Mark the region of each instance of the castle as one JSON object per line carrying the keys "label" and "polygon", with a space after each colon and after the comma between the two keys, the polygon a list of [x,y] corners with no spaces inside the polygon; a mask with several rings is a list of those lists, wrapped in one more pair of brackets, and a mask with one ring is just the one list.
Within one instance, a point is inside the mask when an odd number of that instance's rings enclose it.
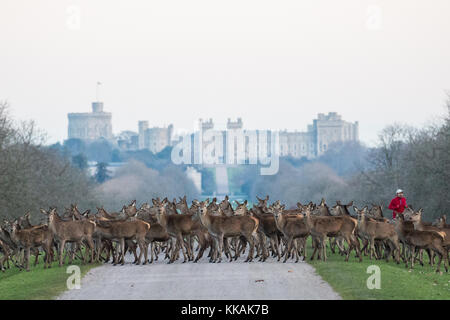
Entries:
{"label": "castle", "polygon": [[[342,120],[341,116],[334,112],[330,112],[326,115],[319,112],[317,119],[314,119],[312,125],[308,125],[306,132],[290,131],[279,131],[279,152],[280,156],[290,156],[296,158],[300,158],[304,157],[310,159],[316,158],[324,153],[333,142],[359,141],[359,124],[357,121],[353,123]],[[238,117],[237,121],[231,121],[229,118],[226,125],[227,131],[244,131],[242,119]],[[214,125],[212,119],[205,121],[199,119],[199,126],[203,131],[208,130],[214,130]],[[249,160],[252,156],[251,153],[252,148],[248,145],[251,143],[248,139],[244,141],[245,155]],[[224,147],[228,143],[224,139],[223,143]],[[222,156],[226,157],[226,147]],[[207,146],[204,141],[203,148]],[[236,145],[234,147],[236,154]]]}
{"label": "castle", "polygon": [[68,113],[68,139],[79,139],[87,141],[92,141],[100,139],[113,140],[112,125],[111,119],[113,114],[103,111],[103,102],[92,102],[92,113]]}
{"label": "castle", "polygon": [[323,154],[328,148],[330,144],[334,142],[359,141],[359,125],[358,121],[352,123],[344,121],[336,112],[329,112],[328,115],[321,113],[318,114],[318,118],[313,120],[313,125],[308,125],[307,132],[295,132],[281,131],[279,135],[280,139],[280,156],[291,156],[297,158],[305,157],[308,158],[314,158]]}
{"label": "castle", "polygon": [[[68,139],[79,139],[89,142],[100,139],[105,139],[122,150],[138,150],[147,149],[154,153],[158,153],[166,147],[174,145],[175,141],[173,135],[174,129],[172,124],[166,127],[149,127],[149,121],[138,121],[138,132],[130,131],[124,131],[114,137],[112,132],[111,113],[103,112],[103,102],[92,102],[92,113],[69,113]],[[333,142],[359,141],[359,125],[357,121],[353,123],[342,120],[341,116],[335,112],[330,112],[326,115],[319,112],[317,119],[314,119],[312,124],[307,126],[307,132],[289,131],[279,131],[279,150],[280,156],[290,156],[296,158],[304,157],[310,159],[315,158],[323,154]],[[226,127],[227,132],[245,132],[242,119],[238,118],[236,122],[228,119]],[[212,119],[205,120],[199,119],[199,129],[203,132],[214,129],[214,123]],[[246,158],[253,151],[249,146],[250,141],[245,141],[245,148]],[[205,141],[203,149],[211,142]],[[225,150],[227,141],[222,141]],[[223,157],[227,157],[224,151]]]}

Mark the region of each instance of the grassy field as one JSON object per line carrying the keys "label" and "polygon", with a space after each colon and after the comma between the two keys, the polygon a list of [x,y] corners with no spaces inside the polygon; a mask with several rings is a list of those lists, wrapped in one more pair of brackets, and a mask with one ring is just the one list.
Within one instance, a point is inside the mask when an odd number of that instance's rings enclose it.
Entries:
{"label": "grassy field", "polygon": [[[326,262],[307,259],[307,262],[314,266],[318,274],[326,281],[340,294],[343,299],[382,300],[389,300],[393,299],[406,300],[411,300],[420,299],[431,300],[450,299],[450,273],[446,273],[442,262],[441,269],[444,274],[436,274],[435,268],[431,268],[428,263],[428,257],[424,253],[424,259],[425,265],[415,264],[414,269],[405,268],[405,264],[402,262],[398,265],[391,260],[388,264],[383,260],[370,260],[365,255],[361,264],[355,255],[353,251],[348,263],[344,261],[344,257],[337,254],[331,254],[329,248],[327,255],[328,259]],[[367,273],[367,268],[372,265],[377,265],[380,269],[381,289],[368,289],[367,284],[367,280],[373,273]],[[312,255],[312,250],[308,245],[308,255]]]}
{"label": "grassy field", "polygon": [[[34,268],[34,256],[31,256],[33,263],[30,263],[30,272],[22,271],[15,267],[11,267],[11,269],[7,269],[4,273],[0,272],[0,300],[37,300],[52,299],[67,289],[66,282],[68,278],[71,274],[66,273],[68,264],[60,268],[57,262],[52,263],[52,268],[44,270],[43,266],[42,257],[40,257],[40,263]],[[81,265],[80,260],[75,260],[73,264],[80,266],[81,273],[81,277],[85,275],[89,269],[99,264],[93,264]]]}

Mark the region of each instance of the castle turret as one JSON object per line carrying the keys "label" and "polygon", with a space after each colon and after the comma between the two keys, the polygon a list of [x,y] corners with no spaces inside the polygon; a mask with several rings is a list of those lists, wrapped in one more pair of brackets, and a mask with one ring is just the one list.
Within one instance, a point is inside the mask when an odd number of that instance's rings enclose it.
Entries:
{"label": "castle turret", "polygon": [[96,140],[102,138],[109,140],[113,139],[112,128],[112,114],[108,112],[103,112],[103,102],[92,102],[92,113],[68,113],[68,139]]}
{"label": "castle turret", "polygon": [[103,102],[93,102],[92,105],[92,109],[93,113],[99,113],[103,112]]}

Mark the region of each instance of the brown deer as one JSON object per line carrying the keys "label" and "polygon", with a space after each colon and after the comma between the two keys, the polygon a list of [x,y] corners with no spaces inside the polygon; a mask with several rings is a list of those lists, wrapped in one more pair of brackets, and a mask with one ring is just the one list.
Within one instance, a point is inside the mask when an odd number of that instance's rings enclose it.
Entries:
{"label": "brown deer", "polygon": [[[1,240],[0,241],[0,253],[4,254],[3,255],[3,256],[0,260],[0,269],[2,272],[6,272],[5,271],[4,265],[5,261],[8,261],[10,253],[9,251],[9,247]],[[0,227],[0,233],[1,231],[1,225]]]}
{"label": "brown deer", "polygon": [[[444,266],[446,271],[448,272],[448,251],[444,248],[445,236],[445,232],[412,230],[406,227],[404,214],[398,214],[394,222],[396,230],[399,236],[409,247],[411,252],[410,258],[410,264],[411,270],[414,266],[415,254],[416,249],[427,249],[432,250],[439,255],[436,272],[440,272],[441,261],[444,259]],[[408,267],[408,263],[406,259],[405,267]]]}
{"label": "brown deer", "polygon": [[389,222],[389,219],[385,218],[383,214],[382,207],[382,205],[373,204],[372,202],[372,208],[367,212],[367,216],[375,220],[380,221]]}
{"label": "brown deer", "polygon": [[[209,234],[208,230],[204,227],[196,213],[198,209],[195,203],[193,203],[190,209],[187,204],[186,197],[185,195],[183,198],[180,198],[180,202],[177,203],[176,206],[181,212],[183,214],[188,214],[192,216],[193,224],[191,228],[191,235],[197,238],[198,244],[199,245],[198,249],[199,251],[194,261],[195,264],[199,259],[201,259],[205,251],[209,247],[211,247],[210,254],[212,253],[213,242]],[[213,209],[219,210],[219,207]],[[193,250],[191,245],[191,251]]]}
{"label": "brown deer", "polygon": [[21,249],[11,238],[12,226],[10,222],[6,220],[4,220],[2,225],[0,227],[0,239],[3,243],[7,249],[8,255],[5,255],[7,267],[9,270],[10,266],[10,262],[9,261],[11,260],[15,266],[21,268],[21,265],[19,265],[17,257],[19,254]]}
{"label": "brown deer", "polygon": [[365,216],[368,210],[367,206],[360,210],[354,205],[354,211],[358,214],[359,218],[358,225],[358,234],[369,241],[370,255],[369,255],[371,260],[374,253],[376,257],[375,245],[375,241],[378,240],[385,241],[386,244],[390,249],[389,253],[385,253],[387,263],[389,260],[390,253],[395,253],[395,259],[398,265],[399,261],[400,247],[397,233],[393,224],[385,222],[379,221],[370,220]]}
{"label": "brown deer", "polygon": [[[170,240],[170,237],[165,228],[158,223],[156,216],[150,213],[150,206],[142,206],[139,212],[138,218],[146,222],[150,223],[151,227],[149,231],[147,232],[146,236],[146,240],[150,245],[151,258],[150,263],[153,263],[154,259],[154,255],[155,249],[154,247],[157,242],[166,242]],[[156,254],[156,260],[158,260],[158,256]]]}
{"label": "brown deer", "polygon": [[172,237],[176,239],[175,249],[172,254],[172,256],[168,263],[174,263],[177,252],[181,248],[183,255],[184,259],[183,264],[190,258],[191,254],[189,245],[185,243],[184,238],[190,236],[193,228],[194,222],[192,218],[193,214],[192,213],[182,214],[167,214],[166,210],[167,198],[159,202],[158,200],[152,199],[153,204],[158,210],[156,217],[158,222],[162,227],[166,229],[168,234]]}
{"label": "brown deer", "polygon": [[[235,214],[232,206],[230,202],[229,203],[229,198],[227,194],[224,199],[219,203],[219,207],[221,210],[221,215],[223,216],[227,216],[229,217],[234,215]],[[211,213],[213,212],[209,211],[207,211]]]}
{"label": "brown deer", "polygon": [[[94,261],[94,248],[93,235],[96,225],[93,221],[87,220],[63,221],[56,212],[56,207],[48,211],[40,208],[40,212],[48,216],[48,226],[53,235],[54,239],[59,242],[59,265],[62,266],[63,262],[63,253],[66,242],[74,242],[81,246],[83,241],[86,243],[90,252],[90,262]],[[87,251],[85,256],[83,254],[83,260],[85,264],[86,262]]]}
{"label": "brown deer", "polygon": [[52,250],[53,242],[53,236],[48,226],[45,225],[33,227],[25,229],[21,229],[18,220],[15,220],[12,225],[11,235],[11,239],[19,246],[24,248],[24,262],[26,271],[30,271],[29,266],[29,262],[30,252],[32,248],[37,248],[42,247],[45,253],[44,262],[44,268],[51,267],[51,256],[50,251]]}
{"label": "brown deer", "polygon": [[279,244],[282,236],[282,232],[278,230],[273,214],[268,210],[267,203],[269,199],[268,194],[265,199],[261,199],[257,197],[258,204],[254,206],[251,210],[253,216],[259,220],[259,224],[258,231],[260,243],[261,253],[261,261],[265,261],[267,259],[268,255],[266,246],[264,236],[269,239],[270,246],[272,253],[272,255],[277,257],[279,262],[281,258]]}
{"label": "brown deer", "polygon": [[[282,232],[287,241],[287,245],[285,253],[285,257],[283,262],[285,263],[289,257],[291,253],[292,246],[294,243],[295,239],[302,239],[303,247],[303,254],[304,260],[306,256],[306,239],[310,234],[305,222],[303,215],[298,215],[294,217],[289,217],[284,213],[285,205],[275,206],[269,207],[269,211],[273,213],[275,220],[276,225],[278,229]],[[296,249],[296,263],[299,259]]]}
{"label": "brown deer", "polygon": [[[406,220],[412,222],[414,226],[414,229],[420,231],[430,231],[443,232],[445,235],[445,240],[443,244],[444,248],[448,250],[450,249],[450,228],[446,228],[445,225],[445,221],[442,227],[434,226],[430,225],[430,223],[425,223],[422,219],[422,215],[423,209],[418,209],[420,210],[411,212],[407,215],[405,215]],[[430,258],[430,263],[434,260],[432,256]]]}
{"label": "brown deer", "polygon": [[[29,212],[27,212],[24,216],[20,217],[17,219],[18,223],[20,229],[25,229],[32,228],[33,226],[30,221],[30,217],[31,213]],[[31,253],[35,256],[34,265],[35,267],[38,263],[39,253],[39,247],[34,247],[32,248],[31,249]]]}
{"label": "brown deer", "polygon": [[134,244],[133,240],[136,240],[140,250],[140,253],[134,263],[140,265],[142,256],[144,254],[144,264],[148,263],[148,246],[146,240],[146,236],[151,228],[150,223],[144,221],[136,218],[138,212],[135,205],[135,200],[129,206],[123,208],[122,213],[126,218],[119,220],[112,220],[98,219],[96,222],[96,234],[98,238],[115,241],[119,243],[120,251],[120,255],[119,259],[115,258],[114,261],[114,265],[119,262],[123,265],[125,262],[124,256],[126,251],[126,243]]}
{"label": "brown deer", "polygon": [[450,225],[448,224],[446,224],[446,215],[442,215],[442,216],[437,218],[434,222],[433,225],[440,228],[450,228]]}
{"label": "brown deer", "polygon": [[350,253],[353,248],[356,249],[357,255],[359,257],[359,261],[362,261],[362,258],[359,247],[359,243],[355,236],[355,232],[357,227],[357,220],[347,215],[339,216],[311,216],[311,206],[308,206],[305,210],[305,222],[313,238],[315,245],[311,260],[313,260],[316,252],[320,248],[322,260],[327,261],[325,243],[327,237],[334,237],[339,236],[344,238],[349,247],[346,256],[345,261],[348,261]]}
{"label": "brown deer", "polygon": [[259,223],[257,219],[251,216],[233,216],[229,217],[217,216],[213,216],[208,213],[207,206],[209,202],[209,198],[199,203],[196,199],[195,202],[199,208],[198,212],[201,222],[208,230],[215,240],[217,245],[216,255],[213,260],[216,261],[221,262],[222,258],[223,245],[225,237],[229,237],[244,236],[247,241],[250,245],[249,253],[246,262],[252,262],[254,250],[254,237],[258,228]]}

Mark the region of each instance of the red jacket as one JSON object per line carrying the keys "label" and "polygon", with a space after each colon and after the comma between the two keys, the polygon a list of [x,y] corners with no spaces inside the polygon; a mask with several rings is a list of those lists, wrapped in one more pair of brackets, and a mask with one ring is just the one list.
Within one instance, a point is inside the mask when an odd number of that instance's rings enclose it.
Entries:
{"label": "red jacket", "polygon": [[393,219],[397,218],[396,217],[396,213],[403,213],[403,212],[406,207],[407,209],[406,198],[394,197],[391,201],[388,208],[392,210],[393,210]]}

